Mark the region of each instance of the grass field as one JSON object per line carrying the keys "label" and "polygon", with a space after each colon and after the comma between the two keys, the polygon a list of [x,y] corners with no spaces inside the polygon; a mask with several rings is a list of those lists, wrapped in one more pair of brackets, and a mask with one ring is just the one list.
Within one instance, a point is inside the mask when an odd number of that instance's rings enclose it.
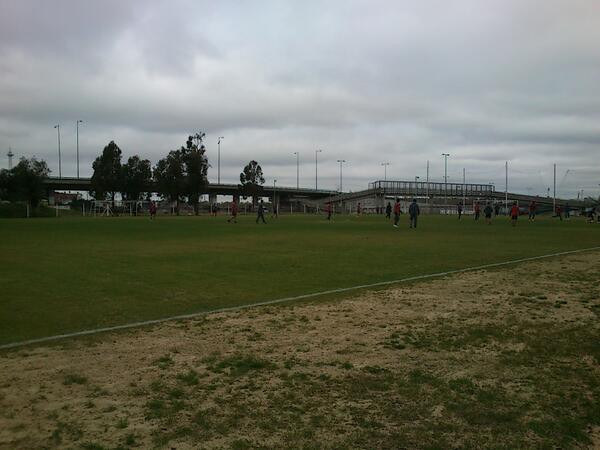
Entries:
{"label": "grass field", "polygon": [[315,301],[231,311],[120,332],[60,341],[60,345],[27,347],[0,353],[0,450],[24,450],[243,449],[600,449],[600,250],[506,266],[499,270],[479,270],[440,278]]}
{"label": "grass field", "polygon": [[340,217],[329,223],[320,216],[283,216],[264,225],[255,225],[253,216],[242,217],[238,224],[227,224],[224,217],[161,217],[153,223],[146,218],[73,218],[0,221],[0,283],[2,290],[0,305],[0,344],[81,330],[274,299],[283,297],[388,280],[561,251],[600,245],[600,226],[585,224],[583,219],[561,222],[545,217],[531,224],[523,218],[514,229],[504,217],[496,219],[491,227],[468,218],[459,223],[455,217],[421,216],[418,230],[410,230],[403,215],[400,229],[395,229],[382,217]]}

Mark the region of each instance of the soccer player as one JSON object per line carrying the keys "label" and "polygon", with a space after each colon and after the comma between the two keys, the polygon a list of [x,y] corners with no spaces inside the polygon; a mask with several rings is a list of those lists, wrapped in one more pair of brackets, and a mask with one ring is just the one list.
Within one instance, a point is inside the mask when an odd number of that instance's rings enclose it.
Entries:
{"label": "soccer player", "polygon": [[493,209],[489,201],[488,201],[484,209],[484,214],[486,221],[487,224],[491,226]]}
{"label": "soccer player", "polygon": [[416,199],[414,199],[409,207],[410,224],[410,228],[416,228],[417,226],[417,218],[420,213],[420,210],[418,205]]}
{"label": "soccer player", "polygon": [[560,205],[557,205],[556,208],[555,213],[557,218],[558,217],[561,221],[563,220],[562,213],[562,209]]}
{"label": "soccer player", "polygon": [[361,212],[361,205],[360,201],[357,205],[357,216],[360,216]]}
{"label": "soccer player", "polygon": [[261,199],[258,206],[257,213],[256,223],[258,224],[260,219],[262,221],[265,225],[266,223],[264,216],[264,207],[263,200]]}
{"label": "soccer player", "polygon": [[535,219],[537,206],[535,201],[531,201],[529,205],[529,221],[534,221]]}
{"label": "soccer player", "polygon": [[463,205],[460,203],[457,205],[458,219],[461,220],[463,209]]}
{"label": "soccer player", "polygon": [[474,219],[477,221],[478,221],[480,216],[481,208],[479,201],[478,200],[475,204],[474,209],[475,215]]}
{"label": "soccer player", "polygon": [[157,208],[156,204],[153,200],[150,204],[149,208],[150,216],[151,220],[154,220],[156,218]]}
{"label": "soccer player", "polygon": [[401,211],[400,206],[400,202],[399,198],[396,198],[396,201],[394,207],[394,222],[393,226],[397,228],[398,226]]}
{"label": "soccer player", "polygon": [[235,223],[237,223],[237,219],[238,207],[237,203],[235,199],[233,199],[231,206],[231,216],[227,221],[229,224],[232,220]]}
{"label": "soccer player", "polygon": [[389,219],[391,218],[392,207],[390,202],[388,201],[386,208],[386,218]]}
{"label": "soccer player", "polygon": [[519,214],[519,208],[516,201],[514,201],[510,211],[512,226],[515,227],[517,223],[517,221]]}
{"label": "soccer player", "polygon": [[328,202],[327,205],[327,220],[330,221],[332,216],[332,206],[331,202]]}
{"label": "soccer player", "polygon": [[494,206],[494,215],[497,216],[499,215],[500,211],[500,204],[496,202]]}

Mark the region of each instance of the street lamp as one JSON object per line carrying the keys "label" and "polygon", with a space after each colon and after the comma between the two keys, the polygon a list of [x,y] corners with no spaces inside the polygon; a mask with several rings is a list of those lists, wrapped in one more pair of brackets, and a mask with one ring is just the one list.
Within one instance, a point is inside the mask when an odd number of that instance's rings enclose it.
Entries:
{"label": "street lamp", "polygon": [[56,129],[57,129],[58,143],[58,149],[59,167],[59,178],[62,178],[61,165],[61,157],[60,138],[60,125],[58,124],[53,127]]}
{"label": "street lamp", "polygon": [[223,136],[219,136],[221,137],[218,137],[218,184],[220,184],[220,148],[221,140],[225,138]]}
{"label": "street lamp", "polygon": [[77,120],[76,126],[77,130],[77,172],[77,176],[78,180],[80,176],[79,167],[79,124],[84,122],[82,121],[84,120]]}
{"label": "street lamp", "polygon": [[274,179],[273,182],[273,212],[275,216],[278,216],[278,209],[276,205],[276,185],[277,179]]}
{"label": "street lamp", "polygon": [[389,162],[383,162],[379,165],[384,166],[384,181],[387,181],[387,166],[391,165],[390,164]]}
{"label": "street lamp", "polygon": [[10,171],[12,168],[12,159],[14,155],[14,154],[9,146],[9,152],[7,153],[9,169]]}
{"label": "street lamp", "polygon": [[418,196],[418,187],[417,182],[419,178],[420,180],[420,177],[419,176],[415,176],[415,197]]}
{"label": "street lamp", "polygon": [[336,161],[340,164],[340,194],[343,191],[342,186],[342,164],[346,162],[346,160],[341,159]]}
{"label": "street lamp", "polygon": [[442,153],[442,156],[444,156],[445,164],[445,173],[444,177],[445,183],[445,187],[444,192],[445,190],[445,195],[444,200],[445,198],[445,203],[447,203],[447,158],[451,155],[447,153]]}
{"label": "street lamp", "polygon": [[299,152],[295,152],[292,154],[296,155],[297,169],[297,189],[299,189]]}
{"label": "street lamp", "polygon": [[317,176],[318,172],[317,161],[317,154],[322,152],[321,148],[317,150],[315,150],[315,190],[319,189],[318,188],[318,180]]}

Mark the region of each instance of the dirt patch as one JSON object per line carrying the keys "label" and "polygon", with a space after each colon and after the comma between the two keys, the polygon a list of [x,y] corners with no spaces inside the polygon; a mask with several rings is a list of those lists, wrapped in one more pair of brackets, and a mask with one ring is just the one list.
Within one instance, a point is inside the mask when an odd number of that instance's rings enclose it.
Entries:
{"label": "dirt patch", "polygon": [[471,272],[433,281],[360,294],[349,299],[223,313],[139,330],[70,342],[64,347],[36,347],[5,353],[0,360],[0,449],[59,448],[282,448],[360,448],[490,447],[501,443],[506,448],[533,447],[592,448],[598,445],[600,386],[600,254],[596,252],[541,262],[534,262],[504,270]]}

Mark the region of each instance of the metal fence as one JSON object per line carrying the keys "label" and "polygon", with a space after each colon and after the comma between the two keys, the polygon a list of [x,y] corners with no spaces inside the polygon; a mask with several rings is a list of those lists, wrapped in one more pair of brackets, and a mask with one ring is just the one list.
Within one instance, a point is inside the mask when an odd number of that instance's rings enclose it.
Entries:
{"label": "metal fence", "polygon": [[402,181],[376,181],[369,183],[369,189],[377,189],[389,195],[404,194],[417,196],[421,195],[434,196],[432,195],[463,196],[486,196],[495,191],[494,185],[488,184],[471,184],[453,183]]}

